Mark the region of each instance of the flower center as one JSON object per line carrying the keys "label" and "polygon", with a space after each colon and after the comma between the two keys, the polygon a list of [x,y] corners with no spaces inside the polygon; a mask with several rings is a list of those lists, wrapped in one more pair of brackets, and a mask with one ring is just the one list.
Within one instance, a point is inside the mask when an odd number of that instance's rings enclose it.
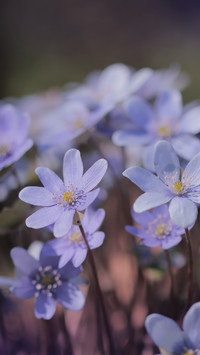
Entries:
{"label": "flower center", "polygon": [[70,236],[70,239],[76,243],[79,244],[83,242],[83,238],[81,234],[78,232],[76,232]]}
{"label": "flower center", "polygon": [[75,119],[74,126],[76,129],[80,129],[84,127],[83,121],[81,119],[77,119],[76,121]]}
{"label": "flower center", "polygon": [[182,355],[193,355],[198,354],[199,349],[195,350],[189,350],[189,349]]}
{"label": "flower center", "polygon": [[156,229],[156,233],[160,236],[161,236],[161,237],[166,235],[168,231],[167,232],[166,224],[161,224],[159,225],[158,225]]}
{"label": "flower center", "polygon": [[35,289],[36,291],[35,296],[38,297],[40,293],[45,294],[52,296],[54,292],[57,288],[59,286],[62,284],[61,277],[57,270],[52,268],[52,266],[47,266],[43,268],[39,267],[38,271],[35,277],[32,281],[32,284],[35,285]]}
{"label": "flower center", "polygon": [[74,199],[72,192],[68,191],[70,192],[66,192],[64,195],[64,200],[69,204],[73,203]]}
{"label": "flower center", "polygon": [[176,193],[178,194],[182,194],[184,192],[184,188],[185,188],[182,182],[180,181],[179,181],[175,183],[174,188]]}
{"label": "flower center", "polygon": [[148,228],[148,233],[153,237],[157,239],[165,239],[171,233],[172,229],[172,225],[171,221],[168,221],[168,216],[164,215],[158,215],[158,217],[153,221],[149,223]]}
{"label": "flower center", "polygon": [[169,127],[167,126],[161,126],[159,129],[159,135],[164,138],[169,138],[171,135],[171,131]]}

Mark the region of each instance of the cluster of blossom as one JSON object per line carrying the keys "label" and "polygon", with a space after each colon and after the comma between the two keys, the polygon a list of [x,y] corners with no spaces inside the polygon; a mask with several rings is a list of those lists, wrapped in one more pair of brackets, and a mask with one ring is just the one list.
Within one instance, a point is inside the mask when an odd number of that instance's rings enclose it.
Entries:
{"label": "cluster of blossom", "polygon": [[[104,199],[108,196],[113,177],[119,180],[126,164],[123,174],[144,192],[134,203],[132,217],[137,226],[126,226],[127,231],[140,239],[141,243],[149,247],[159,246],[165,250],[173,247],[181,241],[185,230],[190,230],[196,222],[200,200],[200,140],[197,134],[200,133],[200,106],[195,102],[183,106],[180,90],[186,85],[187,77],[176,68],[158,71],[145,68],[138,71],[123,64],[113,64],[102,71],[93,73],[86,79],[83,85],[72,84],[59,91],[52,91],[19,99],[7,99],[0,104],[0,170],[3,174],[0,178],[0,201],[6,199],[10,189],[15,189],[17,184],[25,185],[30,182],[29,175],[35,165],[46,165],[35,170],[44,187],[30,186],[23,188],[18,195],[20,199],[29,204],[42,207],[26,219],[27,227],[36,229],[48,227],[56,238],[44,244],[41,250],[39,260],[32,257],[25,249],[16,247],[11,250],[11,256],[16,268],[24,275],[16,279],[2,279],[2,284],[9,283],[11,292],[21,299],[36,297],[35,317],[49,319],[55,314],[56,300],[65,308],[79,310],[84,306],[85,298],[77,284],[84,282],[78,276],[83,269],[82,265],[87,255],[88,249],[80,228],[80,223],[84,230],[90,250],[103,245],[105,234],[98,230],[106,214],[102,208],[94,209]],[[196,302],[185,316],[183,324],[184,334],[173,321],[166,317],[154,314],[147,317],[146,327],[156,344],[172,354],[200,354],[199,328],[200,324],[200,305]],[[78,148],[87,143],[88,150],[85,154],[85,165],[89,167],[96,157],[100,158],[84,173],[80,151],[74,147]],[[128,165],[134,165],[134,149],[139,147],[137,160],[141,166],[128,167],[123,159],[124,155],[119,147],[123,147],[126,156],[132,152]],[[107,159],[110,167],[105,179],[103,194],[97,187],[107,170]],[[59,170],[63,154],[63,181],[50,168]],[[21,180],[20,175],[22,161],[26,167]],[[22,157],[29,149],[30,159]],[[98,149],[95,156],[92,155],[94,147]],[[12,182],[8,184],[8,175]]]}

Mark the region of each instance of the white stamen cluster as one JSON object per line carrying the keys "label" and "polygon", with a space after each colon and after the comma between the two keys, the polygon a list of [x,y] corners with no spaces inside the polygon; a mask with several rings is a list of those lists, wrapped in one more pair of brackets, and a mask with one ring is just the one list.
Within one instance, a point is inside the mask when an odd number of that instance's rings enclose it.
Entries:
{"label": "white stamen cluster", "polygon": [[156,219],[148,224],[148,233],[153,237],[160,240],[161,239],[165,239],[166,237],[166,236],[170,235],[170,234],[172,230],[172,222],[168,220],[168,216],[166,215],[158,215]]}
{"label": "white stamen cluster", "polygon": [[78,190],[77,186],[76,188],[71,184],[69,185],[64,185],[65,189],[66,192],[63,194],[53,193],[53,198],[56,202],[56,204],[61,206],[65,208],[71,209],[75,209],[78,207],[79,207],[84,204],[86,196],[84,195],[84,191],[82,190]]}
{"label": "white stamen cluster", "polygon": [[43,268],[39,267],[38,271],[35,277],[32,281],[32,283],[35,287],[36,292],[34,297],[38,297],[40,293],[45,294],[49,296],[53,296],[53,294],[58,286],[62,285],[61,275],[58,272],[58,270],[52,268],[52,266],[47,266]]}

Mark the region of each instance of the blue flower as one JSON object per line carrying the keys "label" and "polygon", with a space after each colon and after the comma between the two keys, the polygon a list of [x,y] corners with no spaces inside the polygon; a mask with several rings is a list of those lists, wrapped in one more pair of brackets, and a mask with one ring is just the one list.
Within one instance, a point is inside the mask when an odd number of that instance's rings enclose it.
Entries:
{"label": "blue flower", "polygon": [[33,143],[31,139],[27,138],[28,133],[30,124],[30,120],[28,116],[24,114],[20,114],[13,105],[6,104],[0,107],[0,172],[4,168],[9,166],[18,160],[32,147]]}
{"label": "blue flower", "polygon": [[168,249],[178,244],[181,240],[181,234],[184,234],[184,229],[179,227],[173,223],[170,217],[167,205],[163,205],[156,208],[154,208],[153,212],[147,211],[138,214],[132,210],[132,216],[134,220],[141,227],[130,226],[126,226],[126,230],[133,235],[142,239],[142,244],[151,247],[155,247],[160,246],[164,249]]}
{"label": "blue flower", "polygon": [[138,198],[134,204],[134,211],[140,213],[161,205],[170,201],[169,210],[170,217],[175,224],[183,228],[187,228],[195,223],[198,211],[197,207],[200,203],[200,152],[186,165],[185,171],[181,172],[179,160],[174,150],[169,142],[165,141],[161,141],[156,144],[154,158],[155,170],[158,176],[140,167],[131,167],[124,171],[123,175],[130,179],[134,183],[140,187],[145,193]]}
{"label": "blue flower", "polygon": [[23,201],[38,206],[43,206],[43,208],[37,211],[26,219],[26,226],[37,229],[53,224],[54,224],[54,235],[57,237],[61,237],[67,233],[71,227],[73,222],[73,218],[76,210],[81,211],[85,210],[95,199],[99,193],[100,189],[92,190],[102,179],[107,169],[107,163],[105,159],[100,159],[95,163],[83,174],[83,165],[79,151],[75,149],[71,149],[64,155],[63,170],[64,182],[52,171],[45,167],[40,167],[36,169],[36,172],[44,186],[45,187],[27,187],[20,191],[19,198]]}
{"label": "blue flower", "polygon": [[[56,255],[61,256],[59,262],[59,267],[63,267],[70,259],[75,267],[81,266],[87,255],[87,248],[84,240],[78,226],[73,225],[67,234],[61,238],[52,240],[45,244],[44,253],[48,255]],[[97,231],[102,223],[105,216],[105,212],[103,209],[99,209],[95,212],[91,210],[87,209],[85,213],[82,221],[82,225],[89,243],[90,249],[94,249],[102,245],[105,235],[103,231]]]}
{"label": "blue flower", "polygon": [[138,96],[136,96],[128,100],[125,104],[125,110],[127,114],[132,122],[132,129],[123,129],[115,132],[113,136],[114,143],[121,146],[122,145],[138,144],[144,147],[143,158],[143,165],[150,170],[153,170],[153,152],[156,141],[157,142],[161,139],[165,139],[170,142],[178,155],[185,160],[189,160],[200,151],[200,140],[196,137],[194,135],[200,132],[200,122],[199,118],[200,110],[200,106],[188,108],[187,110],[183,111],[181,94],[178,91],[173,90],[163,92],[156,100],[154,109],[148,102]]}
{"label": "blue flower", "polygon": [[26,299],[34,297],[36,298],[35,309],[35,317],[40,318],[48,319],[52,318],[56,310],[56,300],[65,308],[72,310],[79,310],[83,308],[85,302],[85,298],[83,294],[76,285],[76,278],[82,270],[81,268],[75,268],[70,261],[64,268],[59,268],[58,265],[59,257],[49,257],[43,254],[43,248],[38,261],[30,255],[24,248],[16,247],[11,250],[11,257],[17,269],[22,275],[19,279],[11,288],[11,292],[16,296],[23,299]]}
{"label": "blue flower", "polygon": [[192,306],[186,314],[183,321],[183,332],[181,329],[173,320],[165,316],[157,314],[152,314],[147,317],[145,322],[146,328],[149,334],[157,346],[162,350],[173,355],[200,355],[200,339],[199,335],[200,323],[200,302],[199,302],[192,305]]}

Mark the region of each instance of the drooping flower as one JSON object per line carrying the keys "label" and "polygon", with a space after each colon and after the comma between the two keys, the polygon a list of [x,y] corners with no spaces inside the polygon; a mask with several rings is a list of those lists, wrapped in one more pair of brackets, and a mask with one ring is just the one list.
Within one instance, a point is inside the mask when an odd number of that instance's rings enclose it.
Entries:
{"label": "drooping flower", "polygon": [[20,247],[16,247],[11,250],[11,255],[13,262],[22,275],[17,282],[16,279],[11,288],[11,292],[16,296],[23,299],[26,299],[34,297],[36,298],[35,309],[35,317],[40,318],[48,319],[52,318],[56,310],[56,300],[65,308],[72,310],[79,310],[83,308],[85,302],[85,298],[83,294],[76,285],[76,278],[82,270],[80,267],[76,268],[73,266],[71,262],[67,263],[63,268],[59,268],[58,265],[59,257],[49,257],[41,252],[39,261],[34,258],[24,249]]}
{"label": "drooping flower", "polygon": [[184,234],[184,229],[179,227],[173,223],[170,217],[168,207],[167,205],[162,205],[155,208],[152,212],[148,211],[141,213],[137,213],[132,210],[132,215],[133,219],[140,227],[132,226],[126,226],[126,230],[133,235],[142,239],[142,244],[151,247],[155,247],[160,246],[164,249],[168,249],[178,244],[181,240],[181,235]]}
{"label": "drooping flower", "polygon": [[165,141],[159,141],[155,147],[154,158],[155,170],[158,176],[140,167],[133,167],[129,168],[123,172],[123,175],[130,179],[134,183],[140,187],[145,193],[139,197],[134,204],[134,211],[140,213],[161,205],[170,201],[169,210],[170,217],[175,224],[183,228],[187,228],[195,223],[198,211],[197,207],[200,203],[200,153],[197,154],[187,165],[183,173],[181,170],[179,160],[174,150],[169,142]]}
{"label": "drooping flower", "polygon": [[33,144],[32,140],[27,137],[29,129],[30,124],[30,120],[28,116],[24,114],[20,114],[15,108],[14,106],[9,104],[5,104],[0,107],[0,172],[4,168],[9,166],[20,159],[32,146]]}
{"label": "drooping flower", "polygon": [[135,96],[127,101],[125,104],[125,111],[127,115],[132,123],[132,129],[122,129],[115,132],[113,136],[114,143],[121,146],[126,146],[134,143],[144,147],[143,156],[143,165],[150,170],[153,170],[153,152],[155,143],[162,139],[169,141],[178,155],[185,160],[189,160],[200,151],[200,140],[196,137],[194,135],[200,132],[200,122],[199,118],[200,110],[200,106],[191,107],[186,110],[183,109],[182,102],[182,97],[180,92],[174,90],[162,92],[155,102],[155,107],[153,107],[141,97]]}
{"label": "drooping flower", "polygon": [[100,159],[95,163],[83,174],[83,165],[80,153],[77,149],[71,149],[64,155],[63,170],[64,182],[52,171],[48,168],[42,167],[37,168],[36,172],[44,186],[45,187],[26,187],[20,192],[19,197],[23,201],[36,206],[43,206],[43,208],[37,211],[26,219],[26,226],[37,229],[53,224],[54,224],[54,235],[57,237],[61,237],[67,233],[71,227],[73,222],[73,218],[76,210],[81,211],[85,210],[95,199],[99,192],[100,188],[93,190],[103,177],[107,169],[107,161],[104,159]]}
{"label": "drooping flower", "polygon": [[[87,255],[87,248],[84,240],[78,226],[73,225],[69,231],[66,235],[60,238],[52,240],[45,244],[44,253],[48,255],[56,255],[61,256],[59,262],[59,267],[63,267],[70,259],[75,267],[81,266]],[[103,231],[97,231],[102,223],[105,216],[105,212],[103,209],[99,209],[95,212],[90,209],[87,209],[81,222],[85,232],[90,248],[90,249],[94,249],[102,245],[105,235]]]}
{"label": "drooping flower", "polygon": [[146,319],[145,324],[147,331],[155,343],[161,350],[162,353],[168,353],[172,355],[200,355],[200,339],[199,335],[200,323],[200,302],[196,302],[198,303],[193,304],[189,310],[186,314],[183,321],[183,330],[179,327],[175,321],[165,316],[158,314],[153,314],[149,315]]}

